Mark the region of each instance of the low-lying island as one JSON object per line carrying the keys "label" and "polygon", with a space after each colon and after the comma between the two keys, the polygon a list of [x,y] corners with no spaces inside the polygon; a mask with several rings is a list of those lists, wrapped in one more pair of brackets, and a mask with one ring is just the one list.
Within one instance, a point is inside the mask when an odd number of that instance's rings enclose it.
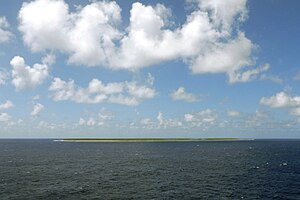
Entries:
{"label": "low-lying island", "polygon": [[235,141],[248,140],[252,140],[254,139],[235,138],[66,138],[59,141],[68,142],[187,142],[192,141],[190,142],[197,141]]}

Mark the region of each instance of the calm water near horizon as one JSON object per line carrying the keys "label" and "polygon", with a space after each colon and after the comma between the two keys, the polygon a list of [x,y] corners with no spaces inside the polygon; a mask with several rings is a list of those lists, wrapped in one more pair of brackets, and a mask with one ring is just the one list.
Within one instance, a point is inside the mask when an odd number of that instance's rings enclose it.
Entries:
{"label": "calm water near horizon", "polygon": [[300,199],[300,140],[270,140],[234,141],[167,142],[107,143],[79,143],[57,142],[50,140],[11,140],[1,139],[0,144],[0,200],[11,199]]}

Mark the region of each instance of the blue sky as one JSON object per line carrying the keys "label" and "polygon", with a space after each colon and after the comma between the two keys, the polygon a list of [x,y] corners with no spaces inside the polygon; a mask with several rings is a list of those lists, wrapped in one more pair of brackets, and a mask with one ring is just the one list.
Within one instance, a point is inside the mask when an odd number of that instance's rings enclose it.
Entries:
{"label": "blue sky", "polygon": [[0,9],[0,138],[112,137],[228,137],[259,138],[299,138],[300,106],[300,92],[299,88],[300,74],[299,55],[300,49],[298,36],[300,32],[299,15],[300,2],[295,0],[288,3],[278,0],[249,1],[243,0],[211,1],[207,0],[167,1],[98,1],[44,0],[26,1],[12,0],[1,4]]}

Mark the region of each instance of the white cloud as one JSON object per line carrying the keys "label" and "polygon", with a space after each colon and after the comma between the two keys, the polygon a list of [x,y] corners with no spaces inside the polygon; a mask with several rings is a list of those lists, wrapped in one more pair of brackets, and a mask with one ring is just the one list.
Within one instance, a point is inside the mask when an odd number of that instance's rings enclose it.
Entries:
{"label": "white cloud", "polygon": [[49,90],[53,92],[52,98],[56,101],[68,100],[73,101],[79,103],[98,103],[105,102],[121,104],[132,106],[138,105],[142,100],[154,98],[156,91],[152,88],[145,85],[139,85],[136,81],[128,82],[119,82],[104,84],[100,80],[96,79],[91,80],[87,88],[83,88],[79,87],[75,84],[74,80],[70,80],[66,82],[56,77],[50,85]]}
{"label": "white cloud", "polygon": [[240,33],[236,39],[230,40],[226,43],[223,43],[215,45],[210,49],[206,49],[204,53],[198,56],[193,62],[191,66],[191,70],[195,73],[223,73],[225,72],[230,73],[235,72],[241,69],[242,67],[247,66],[252,64],[251,52],[254,47],[250,40],[245,37],[244,33]]}
{"label": "white cloud", "polygon": [[0,113],[0,122],[6,122],[10,121],[11,117],[9,114],[5,113]]}
{"label": "white cloud", "polygon": [[228,110],[227,113],[228,116],[233,117],[237,117],[241,115],[241,113],[235,110]]}
{"label": "white cloud", "polygon": [[217,0],[191,0],[189,1],[194,1],[199,3],[199,5],[200,9],[205,11],[209,14],[213,24],[218,27],[221,27],[223,32],[231,32],[232,26],[234,22],[235,19],[238,18],[238,21],[242,22],[243,21],[247,18],[247,7],[246,9],[247,0],[238,0],[240,1],[232,0],[221,1]]}
{"label": "white cloud", "polygon": [[7,80],[9,76],[9,73],[5,70],[0,68],[0,86],[3,85],[5,85]]}
{"label": "white cloud", "polygon": [[267,80],[271,81],[275,83],[281,84],[283,81],[281,78],[275,75],[273,75],[261,74],[260,79],[261,80]]}
{"label": "white cloud", "polygon": [[0,104],[0,110],[7,109],[14,107],[14,104],[9,100],[8,100],[4,103]]}
{"label": "white cloud", "polygon": [[106,63],[107,57],[109,57],[111,50],[114,46],[113,40],[117,39],[120,35],[119,31],[114,27],[121,21],[120,8],[115,2],[109,2],[105,1],[97,2],[95,1],[83,7],[78,7],[76,11],[72,13],[69,12],[69,6],[64,1],[50,0],[38,0],[28,3],[24,3],[19,13],[19,29],[23,34],[23,39],[26,45],[30,47],[33,52],[43,51],[46,49],[57,49],[70,55],[69,62],[93,66],[97,65],[101,63]]}
{"label": "white cloud", "polygon": [[291,115],[300,116],[300,96],[292,96],[288,94],[284,91],[282,91],[270,97],[264,97],[260,99],[260,102],[261,104],[269,106],[273,108],[288,108]]}
{"label": "white cloud", "polygon": [[210,109],[206,109],[195,113],[188,113],[184,115],[184,119],[189,125],[193,126],[197,126],[210,125],[214,124],[218,117],[217,113],[214,111]]}
{"label": "white cloud", "polygon": [[159,123],[159,126],[163,125],[164,121],[163,119],[163,115],[160,111],[157,116],[157,119]]}
{"label": "white cloud", "polygon": [[290,96],[290,95],[283,91],[282,91],[270,97],[265,97],[261,98],[260,103],[264,105],[267,105],[271,107],[276,108],[291,107],[300,106],[300,96]]}
{"label": "white cloud", "polygon": [[96,115],[89,116],[86,118],[80,117],[78,124],[80,126],[102,126],[109,121],[111,121],[114,117],[114,115],[108,110],[103,108],[103,109],[99,110],[101,111]]}
{"label": "white cloud", "polygon": [[190,114],[186,114],[185,113],[184,118],[186,122],[190,122],[194,120],[194,115]]}
{"label": "white cloud", "polygon": [[9,24],[6,19],[6,17],[0,17],[0,44],[6,42],[8,42],[11,38],[13,35],[10,31],[6,30],[9,28]]}
{"label": "white cloud", "polygon": [[[169,128],[180,127],[182,126],[182,122],[180,120],[172,119],[167,119],[163,117],[163,113],[161,112],[159,112],[156,118],[158,122],[157,126],[155,127],[158,128]],[[149,123],[150,127],[153,127],[152,123]]]}
{"label": "white cloud", "polygon": [[42,58],[42,63],[46,65],[53,65],[56,61],[56,56],[53,54],[48,54]]}
{"label": "white cloud", "polygon": [[80,118],[78,124],[80,125],[84,125],[86,123],[84,119],[82,118]]}
{"label": "white cloud", "polygon": [[44,64],[35,64],[31,67],[26,65],[24,60],[23,58],[19,56],[15,56],[10,62],[11,65],[13,69],[12,71],[12,75],[13,79],[12,78],[12,83],[18,91],[21,90],[28,88],[33,88],[43,83],[43,82],[48,76],[48,66]]}
{"label": "white cloud", "polygon": [[[269,64],[264,64],[266,65],[252,69],[251,69],[244,71],[233,71],[229,72],[229,81],[230,83],[243,82],[248,82],[252,80],[257,79],[257,76],[263,72],[267,71],[269,68],[270,67]],[[260,77],[262,78],[260,79],[267,79],[272,77],[268,77],[265,75]]]}
{"label": "white cloud", "polygon": [[176,90],[174,91],[169,95],[171,96],[173,100],[180,100],[188,102],[195,102],[199,101],[199,98],[197,97],[198,96],[191,93],[188,93],[186,92],[184,87],[180,87]]}
{"label": "white cloud", "polygon": [[34,103],[33,108],[31,114],[31,116],[36,116],[44,110],[44,106],[42,104],[38,103]]}
{"label": "white cloud", "polygon": [[[243,82],[252,80],[252,76],[257,75],[262,70],[250,68],[255,62],[252,58],[252,52],[255,46],[238,27],[247,17],[246,0],[230,0],[224,1],[212,0],[198,0],[194,10],[186,16],[186,20],[183,24],[170,28],[170,24],[175,24],[170,21],[171,10],[160,4],[148,6],[138,2],[132,4],[128,28],[122,30],[120,25],[121,21],[121,9],[115,1],[92,1],[88,5],[78,7],[74,12],[70,12],[69,7],[63,0],[36,0],[24,4],[19,12],[19,29],[22,33],[24,42],[33,52],[43,52],[47,50],[58,50],[70,56],[67,62],[89,66],[104,66],[115,69],[127,69],[133,71],[148,66],[170,60],[180,59],[189,64],[193,73],[227,73],[231,82]],[[248,72],[239,72],[248,66]]]}
{"label": "white cloud", "polygon": [[38,124],[38,128],[43,129],[55,129],[56,126],[55,125],[44,121],[40,121]]}

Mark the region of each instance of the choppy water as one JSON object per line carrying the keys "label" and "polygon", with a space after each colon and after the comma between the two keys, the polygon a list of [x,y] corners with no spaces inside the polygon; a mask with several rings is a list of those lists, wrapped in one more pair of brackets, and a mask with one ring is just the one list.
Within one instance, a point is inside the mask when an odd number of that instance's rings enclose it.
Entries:
{"label": "choppy water", "polygon": [[54,142],[50,140],[0,140],[0,199],[134,199],[300,199],[300,140],[267,140],[223,142],[180,142],[158,143],[74,143]]}

